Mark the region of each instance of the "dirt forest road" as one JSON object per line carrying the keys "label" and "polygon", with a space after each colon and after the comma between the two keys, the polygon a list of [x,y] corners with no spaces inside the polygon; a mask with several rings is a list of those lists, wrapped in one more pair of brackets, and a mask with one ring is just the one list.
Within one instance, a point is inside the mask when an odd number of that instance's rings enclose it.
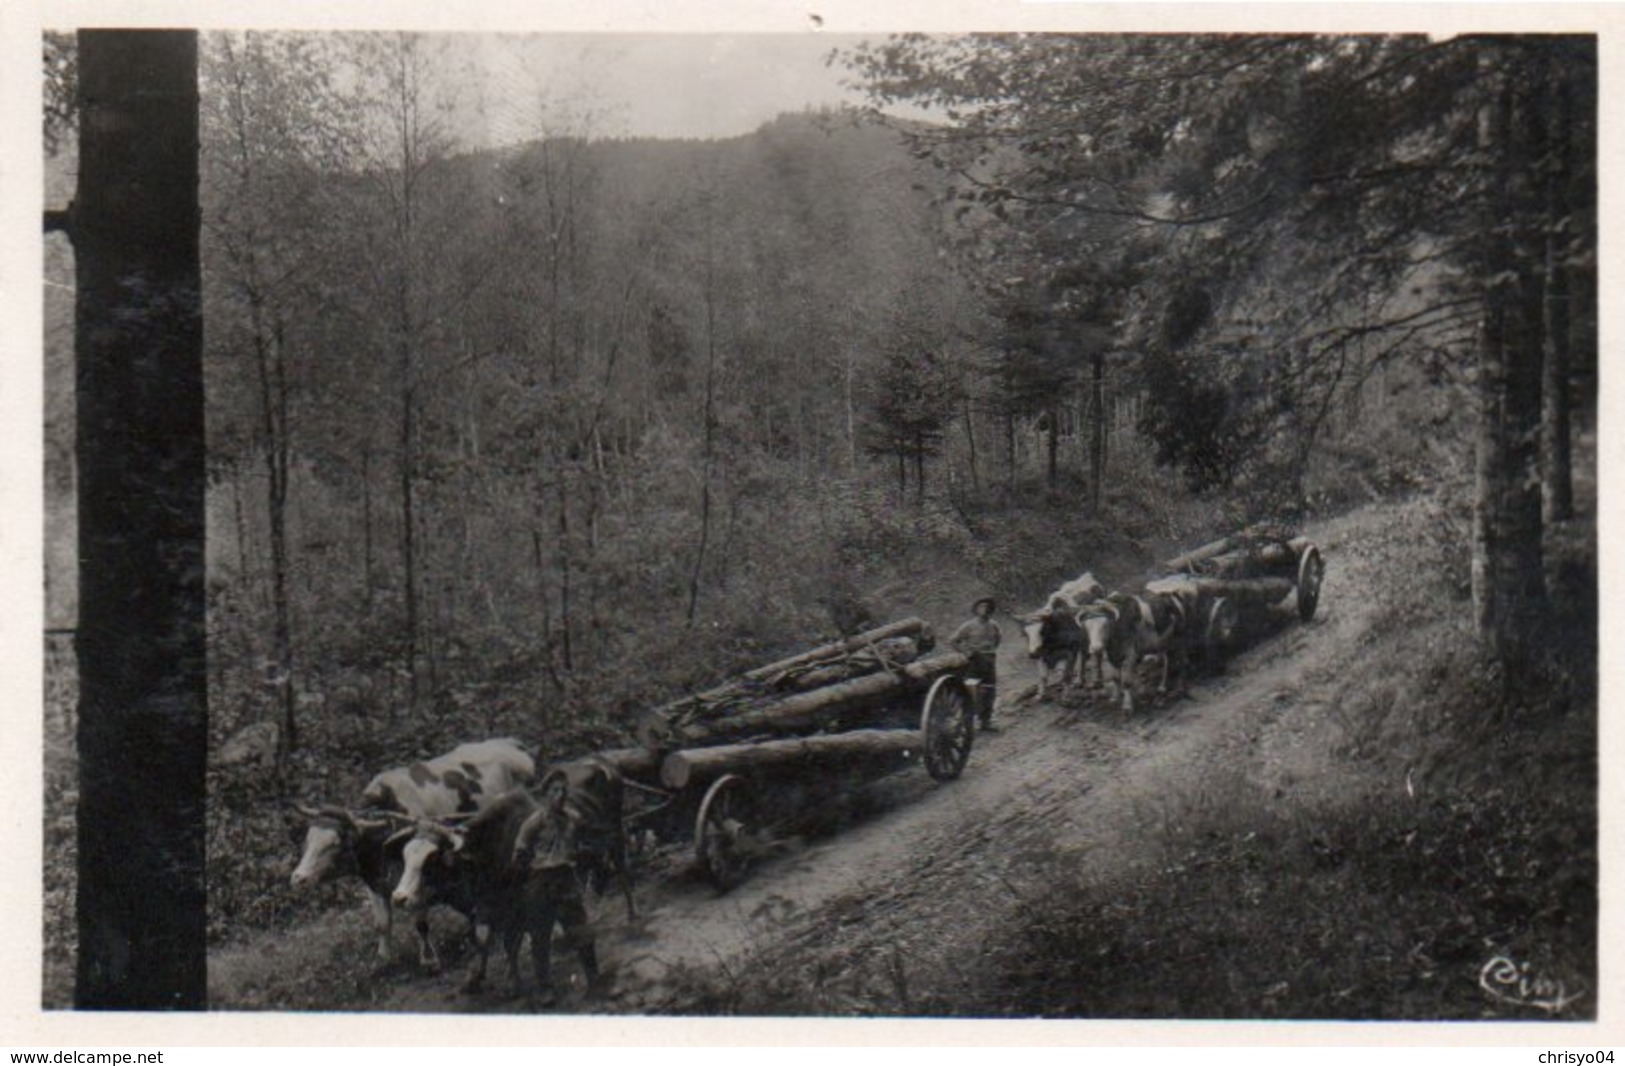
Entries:
{"label": "dirt forest road", "polygon": [[[1361,636],[1375,622],[1369,598],[1351,593],[1380,579],[1350,546],[1385,520],[1385,508],[1370,508],[1306,530],[1324,548],[1328,569],[1318,615],[1305,625],[1283,604],[1280,626],[1232,657],[1222,676],[1199,678],[1188,698],[1142,709],[1132,716],[1031,700],[1033,670],[1011,619],[1003,618],[1001,731],[979,737],[962,779],[939,786],[916,767],[866,787],[866,811],[829,836],[802,842],[756,869],[746,883],[723,896],[672,862],[672,872],[639,883],[640,919],[629,923],[615,893],[594,902],[601,956],[614,981],[604,1000],[583,1000],[578,971],[561,944],[555,955],[559,978],[574,981],[557,1010],[640,1013],[687,1012],[705,1007],[682,999],[698,972],[725,986],[750,955],[781,948],[807,974],[850,975],[857,968],[882,975],[909,1010],[933,1014],[933,1001],[908,999],[923,987],[942,993],[983,978],[977,961],[1023,907],[1057,855],[1081,856],[1086,876],[1109,880],[1157,858],[1156,830],[1222,778],[1233,785],[1236,776],[1289,802],[1294,789],[1336,790],[1343,770],[1304,737],[1325,724],[1315,705],[1357,654]],[[424,975],[395,971],[346,987],[309,990],[327,1008],[424,1012],[519,1011],[522,1004],[497,994],[469,998],[455,993],[461,974]],[[266,943],[220,951],[210,960],[215,1003],[228,1009],[253,1002],[254,970],[305,964],[314,952],[333,952],[331,932],[363,925],[361,909],[330,916],[273,947]],[[490,972],[498,989],[507,983],[497,952]]]}

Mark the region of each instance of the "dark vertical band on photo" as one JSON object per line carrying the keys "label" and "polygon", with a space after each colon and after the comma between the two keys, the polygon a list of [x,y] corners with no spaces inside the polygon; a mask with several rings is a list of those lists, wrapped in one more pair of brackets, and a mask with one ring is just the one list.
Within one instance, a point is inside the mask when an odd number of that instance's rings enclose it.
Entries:
{"label": "dark vertical band on photo", "polygon": [[77,650],[80,680],[77,921],[79,934],[75,1004],[80,1009],[202,1009],[205,998],[204,783],[206,716],[204,553],[204,435],[199,251],[197,37],[190,31],[95,30],[79,32],[80,170],[69,226],[76,261],[76,369],[80,612]]}

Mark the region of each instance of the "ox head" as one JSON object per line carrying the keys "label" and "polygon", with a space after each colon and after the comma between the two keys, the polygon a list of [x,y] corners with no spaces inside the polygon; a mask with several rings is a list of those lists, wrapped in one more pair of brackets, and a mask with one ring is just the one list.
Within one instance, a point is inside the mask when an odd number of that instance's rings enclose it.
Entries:
{"label": "ox head", "polygon": [[1082,607],[1076,614],[1076,621],[1083,634],[1085,651],[1090,661],[1098,664],[1106,654],[1116,629],[1122,622],[1121,607],[1107,599],[1099,599]]}
{"label": "ox head", "polygon": [[1083,639],[1086,678],[1092,676],[1097,683],[1105,683],[1104,665],[1109,660],[1115,665],[1121,665],[1125,644],[1133,640],[1138,618],[1138,602],[1132,597],[1119,592],[1101,597],[1081,607],[1075,615]]}
{"label": "ox head", "polygon": [[536,855],[539,839],[567,816],[562,798],[556,803],[544,802],[543,806],[529,815],[520,826],[507,859],[511,871],[522,871],[528,869]]}
{"label": "ox head", "polygon": [[1091,572],[1087,571],[1078,577],[1063,584],[1051,600],[1060,599],[1067,607],[1076,609],[1092,601],[1106,597],[1107,589]]}
{"label": "ox head", "polygon": [[303,836],[303,846],[300,861],[291,876],[291,885],[296,889],[323,883],[352,869],[355,864],[357,842],[363,834],[386,830],[392,823],[386,818],[371,818],[334,806],[314,808],[299,805],[294,809],[309,822]]}
{"label": "ox head", "polygon": [[1042,653],[1045,640],[1045,629],[1050,619],[1050,614],[1046,609],[1018,619],[1024,637],[1026,641],[1029,658],[1037,659]]}
{"label": "ox head", "polygon": [[391,897],[394,906],[416,910],[426,903],[425,876],[438,867],[449,867],[464,847],[465,837],[461,831],[429,820],[421,820],[400,830],[386,841],[386,847],[404,839],[402,855],[403,867],[401,877]]}
{"label": "ox head", "polygon": [[1074,613],[1063,596],[1057,593],[1051,596],[1043,608],[1019,620],[1027,643],[1029,658],[1037,659],[1065,652],[1076,644],[1075,622]]}

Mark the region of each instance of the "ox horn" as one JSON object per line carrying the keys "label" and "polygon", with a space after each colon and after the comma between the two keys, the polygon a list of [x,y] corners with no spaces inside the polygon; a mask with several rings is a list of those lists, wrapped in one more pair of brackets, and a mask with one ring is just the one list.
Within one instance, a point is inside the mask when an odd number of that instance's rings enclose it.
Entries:
{"label": "ox horn", "polygon": [[438,836],[446,842],[454,853],[459,852],[463,849],[465,842],[464,834],[449,826],[438,823],[433,823]]}
{"label": "ox horn", "polygon": [[418,828],[416,824],[408,824],[395,832],[386,839],[383,846],[386,850],[397,842],[407,839],[416,833]]}
{"label": "ox horn", "polygon": [[299,803],[295,803],[292,808],[298,813],[305,818],[313,820],[325,818],[341,822],[352,821],[353,817],[350,812],[342,808],[328,804],[313,807]]}
{"label": "ox horn", "polygon": [[398,825],[404,822],[410,825],[410,820],[395,812],[375,812],[374,816],[369,817],[366,812],[344,812],[351,823],[358,831],[374,830],[393,825]]}

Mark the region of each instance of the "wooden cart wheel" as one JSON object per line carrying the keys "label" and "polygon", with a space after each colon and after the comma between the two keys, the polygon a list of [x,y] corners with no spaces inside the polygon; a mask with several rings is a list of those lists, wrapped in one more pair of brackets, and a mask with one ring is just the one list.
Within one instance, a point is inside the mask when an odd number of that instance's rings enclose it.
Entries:
{"label": "wooden cart wheel", "polygon": [[953,780],[960,775],[967,761],[974,738],[975,713],[971,692],[961,679],[951,676],[937,678],[928,692],[922,713],[920,729],[922,735],[924,764],[929,774],[937,781]]}
{"label": "wooden cart wheel", "polygon": [[1297,608],[1301,620],[1308,623],[1313,617],[1317,608],[1324,572],[1324,563],[1317,548],[1310,546],[1303,553],[1300,560],[1297,579]]}
{"label": "wooden cart wheel", "polygon": [[1210,667],[1216,670],[1222,668],[1224,655],[1233,644],[1240,624],[1240,615],[1235,603],[1229,599],[1221,597],[1214,600],[1208,609],[1204,637],[1204,645]]}
{"label": "wooden cart wheel", "polygon": [[720,891],[727,891],[743,881],[755,856],[755,839],[751,829],[753,809],[748,782],[738,775],[726,774],[715,781],[707,791],[701,803],[696,821],[695,842],[697,858],[707,875]]}

